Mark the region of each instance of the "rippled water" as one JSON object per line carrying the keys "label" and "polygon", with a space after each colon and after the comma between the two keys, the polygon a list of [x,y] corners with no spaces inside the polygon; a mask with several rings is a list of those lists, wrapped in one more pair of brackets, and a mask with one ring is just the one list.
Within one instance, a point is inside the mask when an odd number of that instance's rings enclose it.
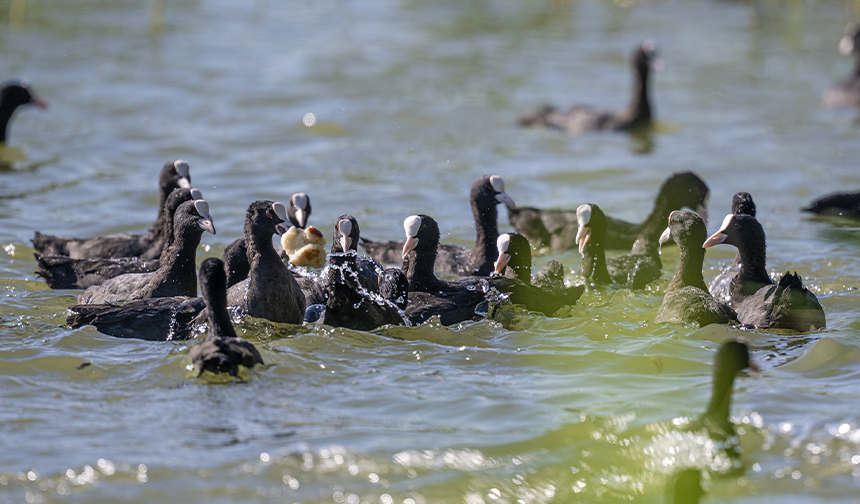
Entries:
{"label": "rippled water", "polygon": [[[858,112],[820,108],[821,91],[849,73],[851,62],[835,50],[844,25],[858,16],[852,2],[753,1],[575,2],[461,1],[169,2],[0,0],[0,78],[26,76],[50,105],[49,111],[21,110],[13,124],[7,156],[0,178],[0,285],[5,292],[0,333],[0,502],[258,502],[437,503],[662,502],[671,473],[684,466],[719,466],[721,454],[707,439],[683,434],[674,425],[701,413],[709,397],[713,352],[726,338],[746,335],[764,372],[737,380],[733,415],[741,430],[744,473],[705,480],[707,502],[860,502],[860,296],[857,291],[860,224],[848,220],[814,219],[797,212],[815,196],[844,188],[858,189]],[[796,270],[812,285],[827,313],[828,329],[800,336],[652,323],[662,292],[678,263],[676,248],[664,249],[665,276],[647,291],[591,290],[562,319],[515,312],[504,319],[445,327],[389,328],[371,333],[246,321],[239,330],[259,348],[267,365],[242,374],[243,380],[199,379],[186,369],[189,343],[132,341],[62,327],[77,291],[50,291],[36,276],[29,240],[34,230],[82,236],[143,229],[155,218],[157,169],[170,158],[188,159],[194,184],[210,203],[218,234],[206,237],[198,257],[217,256],[240,232],[247,204],[260,197],[283,201],[301,189],[313,199],[311,222],[329,235],[336,216],[351,212],[371,239],[400,238],[403,217],[417,212],[436,216],[446,241],[469,244],[473,237],[466,190],[480,174],[499,173],[518,204],[568,208],[594,201],[611,215],[639,221],[650,208],[659,183],[672,172],[694,169],[711,187],[712,232],[738,189],[752,192],[767,232],[770,271]],[[648,140],[613,134],[577,137],[515,128],[516,114],[542,103],[588,103],[620,109],[630,92],[627,56],[636,42],[655,37],[668,67],[653,80],[659,131]],[[735,256],[730,246],[708,250],[706,280]],[[536,257],[537,267],[554,257],[576,271],[580,257],[573,251]],[[301,124],[308,111],[319,120],[311,129]],[[164,4],[162,30],[150,23]]]}

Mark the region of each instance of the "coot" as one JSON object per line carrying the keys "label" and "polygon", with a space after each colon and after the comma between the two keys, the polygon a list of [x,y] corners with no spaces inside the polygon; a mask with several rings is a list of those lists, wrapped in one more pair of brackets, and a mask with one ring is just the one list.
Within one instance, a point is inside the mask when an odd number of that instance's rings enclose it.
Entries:
{"label": "coot", "polygon": [[[330,254],[342,254],[351,251],[356,251],[360,240],[360,229],[357,220],[352,215],[344,214],[337,219],[333,233],[333,237]],[[371,292],[378,292],[378,277],[383,268],[378,262],[368,257],[356,255],[355,259],[358,275],[358,280],[363,288]]]}
{"label": "coot", "polygon": [[334,227],[332,245],[327,265],[320,276],[320,282],[324,296],[325,311],[322,317],[325,324],[337,327],[345,327],[358,330],[370,330],[386,324],[402,325],[404,320],[398,307],[378,294],[378,273],[382,268],[372,260],[357,255],[356,248],[360,235],[360,230],[357,220],[349,214],[339,216]]}
{"label": "coot", "polygon": [[78,298],[79,304],[91,304],[161,297],[182,296],[195,297],[197,292],[197,285],[195,271],[195,261],[196,251],[205,230],[215,235],[215,228],[209,213],[208,203],[204,200],[182,202],[174,218],[174,240],[167,249],[167,260],[153,273],[134,273],[121,275],[110,279],[102,284],[88,288]]}
{"label": "coot", "polygon": [[191,349],[189,356],[201,375],[204,370],[214,373],[228,373],[233,376],[237,376],[239,364],[249,368],[257,364],[264,364],[261,355],[252,343],[237,336],[231,322],[227,307],[227,290],[225,269],[222,261],[216,258],[208,258],[201,264],[200,273],[201,294],[206,303],[208,318],[208,335],[205,341]]}
{"label": "coot", "polygon": [[238,306],[244,315],[260,318],[279,323],[302,324],[305,312],[305,296],[288,268],[275,250],[271,239],[275,233],[283,234],[286,230],[283,224],[287,219],[287,211],[282,203],[265,200],[252,202],[248,209],[244,227],[244,238],[250,266],[247,280],[239,282],[228,289],[227,299],[230,306]]}
{"label": "coot", "polygon": [[559,110],[552,106],[546,106],[536,111],[520,116],[519,121],[520,126],[543,127],[561,130],[574,134],[578,134],[589,131],[628,131],[648,128],[652,125],[653,113],[650,103],[648,89],[648,80],[651,70],[660,70],[664,63],[657,58],[657,47],[653,41],[647,40],[636,47],[632,55],[632,64],[634,76],[634,82],[631,102],[627,109],[616,113],[602,111],[589,106],[577,105],[565,110]]}
{"label": "coot", "polygon": [[183,296],[172,296],[136,300],[120,305],[106,303],[77,305],[70,307],[72,314],[67,317],[67,325],[72,329],[92,324],[99,332],[116,337],[141,339],[153,341],[183,340],[191,337],[193,321],[205,307],[203,298]]}
{"label": "coot", "polygon": [[45,255],[60,255],[75,258],[88,258],[137,257],[144,259],[157,259],[161,252],[161,246],[153,246],[154,242],[159,239],[160,221],[168,195],[177,188],[190,188],[189,164],[182,160],[168,161],[161,170],[159,178],[160,195],[157,219],[146,235],[118,234],[86,239],[70,238],[52,235],[45,235],[37,231],[32,241],[35,251]]}
{"label": "coot", "polygon": [[482,317],[476,310],[486,302],[486,292],[472,284],[467,285],[439,280],[434,273],[434,269],[440,233],[436,221],[424,214],[409,216],[403,223],[407,239],[402,250],[403,262],[402,269],[406,277],[409,289],[407,306],[405,312],[411,323],[415,324],[423,322],[437,315],[444,326]]}
{"label": "coot", "polygon": [[[730,291],[730,286],[733,279],[740,273],[741,257],[739,251],[732,264],[719,273],[711,283],[709,287],[709,291],[714,298],[723,302],[730,302],[731,298]],[[733,196],[732,203],[732,214],[738,215],[740,214],[756,216],[756,206],[750,194],[746,192],[738,192]]]}
{"label": "coot", "polygon": [[509,294],[509,299],[511,303],[524,305],[528,310],[540,312],[547,316],[551,316],[563,307],[575,304],[585,290],[585,285],[580,285],[567,288],[544,288],[533,285],[531,277],[531,246],[526,238],[516,233],[501,234],[498,240],[499,257],[495,263],[494,274],[503,276],[494,277],[489,280],[489,284],[501,292]]}
{"label": "coot", "polygon": [[400,308],[377,293],[365,289],[359,281],[358,267],[356,263],[357,255],[354,250],[331,255],[321,280],[325,294],[325,312],[323,316],[323,323],[332,326],[368,331],[384,325],[404,325],[404,319],[400,314]]}
{"label": "coot", "polygon": [[32,104],[37,106],[42,109],[46,109],[48,104],[35,94],[27,82],[23,80],[10,80],[3,83],[0,89],[0,145],[5,144],[7,138],[9,125],[12,116],[16,109],[22,105]]}
{"label": "coot", "polygon": [[842,54],[852,56],[854,60],[854,67],[851,76],[829,88],[823,93],[822,100],[824,106],[831,107],[860,107],[860,24],[849,23],[846,27],[844,34],[837,46]]}
{"label": "coot", "polygon": [[[35,255],[40,271],[36,272],[52,289],[85,289],[94,285],[99,285],[109,279],[127,273],[144,273],[156,271],[167,258],[167,254],[160,254],[160,259],[143,259],[136,257],[96,259],[76,259],[65,256],[46,256],[36,252]],[[202,193],[196,189],[177,189],[168,196],[164,211],[159,219],[157,237],[152,243],[152,247],[160,246],[165,250],[169,245],[167,238],[173,236],[173,221],[177,208],[186,201],[202,199]]]}
{"label": "coot", "polygon": [[766,257],[766,247],[765,234],[761,225],[754,216],[729,214],[725,218],[719,231],[710,236],[703,244],[704,249],[722,243],[733,245],[738,248],[741,256],[741,265],[739,274],[730,282],[729,288],[732,308],[736,311],[739,320],[742,324],[761,329],[771,328],[790,329],[802,332],[809,331],[811,327],[820,328],[825,327],[825,314],[815,295],[803,286],[799,275],[786,272],[776,285],[768,275],[765,267]]}
{"label": "coot", "polygon": [[669,217],[669,224],[659,240],[661,244],[671,239],[679,245],[680,261],[678,269],[665,291],[664,298],[655,318],[655,322],[665,322],[682,323],[695,322],[702,326],[714,323],[726,323],[737,318],[733,310],[726,305],[715,300],[708,291],[704,282],[702,272],[705,250],[701,245],[707,237],[707,229],[702,219],[697,214],[687,211],[673,211]]}
{"label": "coot", "polygon": [[[695,210],[707,222],[707,205],[710,191],[704,181],[692,172],[673,173],[662,185],[655,200],[654,206],[649,216],[642,223],[631,223],[607,216],[607,232],[604,246],[608,249],[618,249],[629,250],[633,245],[637,237],[647,230],[650,234],[650,239],[656,243],[670,213],[685,207]],[[509,221],[513,228],[538,248],[548,247],[554,250],[566,250],[576,248],[577,218],[575,210],[558,210],[508,206]]]}
{"label": "coot", "polygon": [[620,286],[639,289],[662,276],[662,265],[659,255],[659,244],[656,240],[652,242],[650,236],[643,234],[636,240],[636,250],[628,254],[617,256],[607,259],[605,255],[606,217],[596,204],[583,204],[577,210],[579,228],[576,239],[582,258],[580,269],[580,275],[597,283],[613,283]]}
{"label": "coot", "polygon": [[[250,263],[248,259],[245,238],[244,236],[230,243],[225,249],[222,255],[222,260],[226,266],[228,288],[247,278],[250,270]],[[311,213],[311,207],[310,200],[306,193],[294,193],[290,198],[287,211],[288,218],[292,226],[302,229],[306,226]],[[273,245],[280,257],[283,250],[280,242]]]}
{"label": "coot", "polygon": [[802,209],[802,211],[823,215],[835,215],[854,218],[860,217],[860,192],[840,192],[830,194],[822,197],[814,201],[808,206]]}
{"label": "coot", "polygon": [[[503,178],[497,175],[479,177],[472,185],[470,192],[470,200],[477,234],[475,247],[471,249],[452,245],[440,245],[437,254],[435,269],[443,273],[462,276],[476,275],[483,276],[489,275],[493,269],[493,262],[497,256],[496,241],[498,237],[497,204],[502,203],[510,207],[514,206],[513,200],[506,194]],[[362,239],[362,245],[373,259],[385,264],[396,264],[402,262],[403,241],[384,241],[378,242]]]}

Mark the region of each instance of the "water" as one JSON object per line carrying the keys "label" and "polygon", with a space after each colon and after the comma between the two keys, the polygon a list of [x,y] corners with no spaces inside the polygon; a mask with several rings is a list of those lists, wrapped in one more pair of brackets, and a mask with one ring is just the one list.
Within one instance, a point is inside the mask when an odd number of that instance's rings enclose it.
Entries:
{"label": "water", "polygon": [[[844,25],[858,16],[852,2],[759,1],[573,2],[462,1],[168,2],[162,31],[150,32],[150,2],[0,1],[0,58],[4,78],[26,76],[50,105],[49,111],[22,110],[14,120],[9,142],[23,157],[0,172],[0,285],[5,293],[0,334],[0,502],[173,502],[436,503],[663,502],[666,483],[678,467],[713,464],[714,449],[702,439],[682,436],[672,424],[700,414],[708,400],[713,352],[726,338],[746,335],[764,372],[737,380],[733,409],[744,453],[744,474],[706,480],[706,502],[857,502],[860,473],[860,298],[857,289],[860,225],[854,221],[813,219],[797,211],[815,196],[845,188],[860,189],[856,173],[860,134],[855,111],[821,109],[821,91],[848,73],[852,63],[835,50]],[[243,380],[197,379],[187,368],[189,342],[126,341],[62,325],[77,292],[50,291],[36,276],[29,242],[34,230],[80,236],[144,229],[155,218],[156,174],[165,160],[187,158],[193,181],[210,204],[218,235],[205,237],[198,257],[216,256],[239,235],[248,203],[261,197],[285,202],[291,193],[305,190],[313,201],[312,224],[329,234],[337,216],[350,212],[370,239],[401,238],[404,217],[425,212],[438,219],[445,241],[468,245],[473,239],[467,196],[471,181],[483,174],[503,175],[509,195],[521,205],[573,208],[584,202],[598,203],[610,215],[639,221],[650,208],[658,186],[671,172],[694,170],[710,184],[713,232],[739,189],[753,193],[768,236],[770,271],[796,270],[815,291],[827,313],[828,329],[803,336],[653,324],[661,294],[678,263],[676,248],[664,248],[664,278],[645,292],[593,290],[561,319],[514,312],[504,323],[483,321],[450,328],[429,325],[365,332],[245,322],[238,330],[259,347],[267,365],[242,374]],[[653,82],[659,130],[649,141],[615,134],[574,137],[515,128],[516,115],[540,103],[590,103],[611,109],[625,105],[629,89],[628,53],[644,38],[656,38],[668,67]],[[708,250],[706,280],[735,256],[730,246]],[[573,251],[536,257],[537,267],[554,258],[576,271],[580,257]],[[301,123],[308,111],[318,118],[311,129]]]}

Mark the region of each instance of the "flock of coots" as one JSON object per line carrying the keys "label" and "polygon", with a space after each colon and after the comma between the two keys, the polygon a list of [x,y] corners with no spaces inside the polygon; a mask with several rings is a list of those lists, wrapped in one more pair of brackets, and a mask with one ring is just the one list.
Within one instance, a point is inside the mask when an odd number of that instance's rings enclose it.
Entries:
{"label": "flock of coots", "polygon": [[[738,192],[718,231],[707,236],[708,185],[692,172],[672,174],[659,189],[651,212],[639,224],[608,217],[598,204],[590,203],[566,210],[516,206],[499,175],[483,176],[473,182],[469,195],[477,235],[473,249],[440,243],[439,224],[429,215],[412,215],[403,220],[404,241],[374,241],[360,235],[359,221],[347,213],[335,220],[330,252],[326,255],[324,234],[307,223],[312,210],[308,194],[296,193],[285,204],[264,200],[249,203],[243,233],[225,249],[222,259],[206,258],[196,274],[196,251],[204,232],[217,232],[202,192],[191,187],[190,167],[183,159],[167,162],[160,171],[158,217],[147,232],[78,239],[37,233],[33,239],[39,276],[53,289],[83,289],[66,322],[71,329],[89,324],[108,335],[153,340],[192,339],[196,328],[208,327],[208,336],[189,353],[198,370],[237,375],[240,366],[251,367],[264,361],[252,344],[236,335],[231,322],[237,316],[248,316],[286,324],[318,323],[367,331],[386,325],[417,325],[434,318],[446,325],[490,316],[512,303],[551,317],[576,302],[587,287],[604,284],[626,289],[641,289],[663,276],[659,248],[672,241],[679,248],[680,264],[666,290],[655,321],[668,323],[731,324],[757,329],[783,329],[803,332],[826,327],[824,310],[796,273],[786,272],[778,279],[770,278],[766,266],[766,239],[751,195]],[[577,105],[563,110],[547,106],[521,116],[518,124],[577,133],[600,130],[623,131],[650,127],[653,117],[648,94],[649,73],[662,67],[654,42],[646,41],[635,49],[632,60],[635,77],[631,104],[615,114]],[[753,366],[746,343],[730,340],[716,355],[713,396],[706,412],[692,428],[706,428],[712,435],[726,437],[733,431],[728,419],[732,383],[737,372]],[[824,92],[825,105],[860,106],[860,30],[851,27],[839,47],[855,57],[855,69],[850,79]],[[0,142],[5,142],[10,119],[18,105],[46,106],[25,81],[8,81],[0,93]],[[576,281],[564,281],[569,268],[553,260],[536,275],[531,274],[533,250],[564,250],[577,248],[582,256]],[[825,196],[802,210],[860,217],[860,192]],[[707,286],[702,272],[706,248],[729,244],[737,249],[737,259]],[[497,205],[504,204],[514,233],[499,234]],[[440,279],[437,274],[462,277],[455,280]],[[607,255],[607,250],[623,250],[627,253]],[[309,267],[324,267],[315,274]]]}

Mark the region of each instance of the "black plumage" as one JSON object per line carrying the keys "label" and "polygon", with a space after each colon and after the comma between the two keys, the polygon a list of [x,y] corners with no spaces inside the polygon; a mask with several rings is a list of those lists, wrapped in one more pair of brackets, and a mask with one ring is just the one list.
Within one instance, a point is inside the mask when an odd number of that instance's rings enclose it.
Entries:
{"label": "black plumage", "polygon": [[[724,302],[728,302],[731,300],[730,287],[732,280],[739,274],[741,266],[741,256],[739,251],[732,264],[727,267],[716,276],[709,286],[709,290],[712,296],[718,300]],[[746,192],[738,192],[733,196],[731,213],[735,215],[747,215],[756,216],[756,206],[750,194]]]}
{"label": "black plumage", "polygon": [[27,82],[22,80],[11,80],[3,83],[0,89],[0,145],[5,144],[7,139],[10,121],[14,113],[19,106],[32,104],[37,106],[42,109],[47,109],[47,103],[35,94]]}
{"label": "black plumage", "polygon": [[343,327],[359,330],[371,330],[383,325],[401,325],[405,323],[397,306],[376,293],[368,291],[361,286],[356,264],[356,253],[352,251],[331,256],[322,279],[326,308],[322,323],[336,327]]}
{"label": "black plumage", "polygon": [[78,298],[79,304],[91,304],[161,297],[183,296],[194,297],[197,292],[197,284],[195,272],[195,263],[196,251],[204,231],[208,231],[215,235],[215,228],[209,213],[208,204],[203,200],[182,202],[174,218],[174,240],[165,251],[168,255],[165,261],[155,272],[125,274],[110,279],[99,285],[88,288]]}
{"label": "black plumage", "polygon": [[766,243],[764,230],[755,217],[748,215],[738,215],[728,214],[724,220],[721,228],[704,242],[703,247],[708,247],[723,243],[737,247],[741,256],[741,266],[738,275],[730,281],[729,289],[731,304],[742,324],[760,329],[772,328],[791,329],[802,332],[809,331],[811,327],[818,328],[825,328],[825,314],[815,295],[803,286],[799,275],[786,272],[776,285],[768,275],[765,267],[766,259]]}
{"label": "black plumage", "polygon": [[641,234],[630,253],[609,258],[605,254],[606,218],[598,206],[593,204],[580,205],[577,211],[579,226],[577,241],[582,258],[579,275],[596,283],[611,283],[624,287],[639,289],[656,280],[662,275],[662,265],[659,255],[659,238],[652,240],[648,234]]}
{"label": "black plumage", "polygon": [[635,48],[631,58],[634,77],[631,102],[627,108],[620,112],[615,113],[600,110],[584,105],[575,105],[565,110],[559,110],[553,106],[545,106],[535,111],[525,114],[519,118],[519,124],[523,126],[552,128],[574,134],[578,134],[590,131],[632,131],[645,129],[651,127],[654,115],[649,96],[649,78],[651,70],[658,70],[664,65],[657,57],[656,43],[647,39]]}
{"label": "black plumage", "polygon": [[[227,276],[228,288],[247,278],[250,270],[250,264],[247,254],[247,248],[244,235],[229,244],[225,249],[222,255],[222,260],[225,265]],[[306,193],[294,193],[289,200],[287,211],[288,220],[294,226],[303,230],[306,226],[311,213],[310,200]],[[272,244],[280,257],[283,252],[281,243]]]}
{"label": "black plumage", "polygon": [[379,273],[378,280],[379,294],[385,299],[389,301],[402,310],[406,308],[408,301],[408,281],[403,271],[397,268],[386,268]]}
{"label": "black plumage", "polygon": [[214,258],[208,258],[202,264],[200,270],[200,284],[202,297],[206,303],[208,319],[208,336],[204,341],[190,350],[189,356],[199,372],[226,373],[236,377],[240,365],[250,368],[257,364],[264,364],[261,355],[252,343],[236,336],[227,308],[227,289],[225,269],[221,260]]}
{"label": "black plumage", "polygon": [[168,161],[160,171],[159,182],[160,195],[157,219],[147,234],[118,234],[85,239],[46,235],[37,231],[32,241],[35,251],[44,255],[67,256],[80,259],[87,258],[92,259],[130,257],[139,257],[143,259],[156,259],[160,256],[164,239],[170,239],[161,234],[163,227],[161,220],[168,195],[177,188],[190,188],[189,164],[182,160]]}
{"label": "black plumage", "polygon": [[[703,180],[692,172],[673,173],[661,186],[650,214],[642,223],[632,223],[606,216],[607,222],[607,231],[604,246],[608,249],[616,249],[629,250],[643,233],[649,233],[649,238],[656,243],[670,213],[685,207],[695,210],[707,223],[707,204],[709,197],[709,189]],[[508,207],[508,213],[511,226],[537,248],[548,247],[553,250],[566,250],[576,248],[577,218],[575,210],[542,209],[530,207]]]}
{"label": "black plumage", "polygon": [[678,269],[665,291],[664,298],[655,318],[655,322],[667,322],[682,323],[695,322],[702,326],[714,323],[722,324],[737,319],[735,312],[728,306],[714,299],[708,291],[704,281],[702,272],[705,250],[701,245],[707,237],[707,231],[704,222],[697,214],[687,211],[674,211],[669,218],[669,224],[660,239],[661,244],[671,239],[679,245],[680,261]]}
{"label": "black plumage", "polygon": [[[330,254],[342,254],[351,251],[357,252],[357,248],[360,241],[360,229],[357,220],[352,216],[348,214],[344,214],[337,219],[333,233],[333,237]],[[383,268],[378,262],[371,258],[355,254],[355,266],[357,267],[358,279],[363,288],[371,292],[378,292],[378,276]]]}
{"label": "black plumage", "polygon": [[[156,271],[167,258],[167,254],[160,254],[159,259],[143,259],[136,257],[93,259],[76,259],[65,256],[49,256],[35,252],[35,256],[40,270],[36,272],[52,289],[85,289],[94,285],[99,285],[109,279],[127,273],[147,273]],[[176,189],[168,196],[163,213],[159,220],[159,238],[153,241],[153,246],[160,244],[165,250],[171,242],[166,237],[173,237],[173,221],[177,208],[186,201],[202,199],[202,194],[196,189]]]}
{"label": "black plumage", "polygon": [[[452,275],[467,276],[471,275],[484,276],[489,275],[493,269],[493,262],[497,256],[496,241],[499,235],[497,204],[502,203],[513,208],[514,203],[504,190],[504,181],[499,175],[479,177],[472,185],[470,191],[470,202],[475,223],[476,237],[475,247],[470,249],[458,246],[443,244],[439,246],[434,267],[438,271]],[[402,262],[403,241],[373,241],[362,239],[362,245],[370,257],[384,264],[398,264]]]}
{"label": "black plumage", "polygon": [[835,215],[854,218],[860,217],[860,192],[841,192],[834,193],[821,197],[802,209],[803,211],[821,215]]}
{"label": "black plumage", "polygon": [[499,257],[495,263],[494,273],[501,276],[495,276],[489,280],[489,284],[501,292],[508,294],[511,303],[524,305],[527,309],[540,312],[550,317],[562,307],[575,304],[585,290],[585,285],[580,285],[567,288],[544,288],[533,285],[531,277],[531,247],[528,241],[521,235],[514,233],[500,235],[498,242]]}
{"label": "black plumage", "polygon": [[437,222],[427,215],[414,215],[407,218],[404,223],[407,239],[404,245],[402,270],[406,277],[409,289],[407,306],[404,312],[412,324],[421,323],[437,315],[444,326],[479,318],[483,316],[477,309],[486,302],[486,292],[471,283],[466,284],[441,281],[435,276],[434,267],[440,234]]}
{"label": "black plumage", "polygon": [[326,309],[323,318],[323,323],[337,327],[345,327],[358,330],[371,330],[383,325],[402,325],[404,320],[398,307],[378,294],[378,265],[364,264],[364,270],[355,249],[360,235],[359,223],[353,216],[346,214],[339,217],[334,227],[331,254],[320,279],[324,293]]}
{"label": "black plumage", "polygon": [[86,325],[94,325],[99,332],[116,337],[141,339],[153,341],[182,340],[191,338],[193,321],[206,306],[202,298],[183,296],[164,297],[141,299],[118,305],[108,303],[75,305],[69,308],[73,313],[67,317],[67,325],[71,328],[77,328]]}
{"label": "black plumage", "polygon": [[283,225],[287,218],[287,211],[283,204],[265,200],[253,202],[248,208],[244,228],[244,238],[250,266],[247,279],[228,288],[227,298],[229,306],[238,306],[244,315],[266,319],[273,322],[299,324],[303,321],[306,307],[304,294],[288,268],[275,250],[271,239],[275,233],[282,234],[286,231]]}

